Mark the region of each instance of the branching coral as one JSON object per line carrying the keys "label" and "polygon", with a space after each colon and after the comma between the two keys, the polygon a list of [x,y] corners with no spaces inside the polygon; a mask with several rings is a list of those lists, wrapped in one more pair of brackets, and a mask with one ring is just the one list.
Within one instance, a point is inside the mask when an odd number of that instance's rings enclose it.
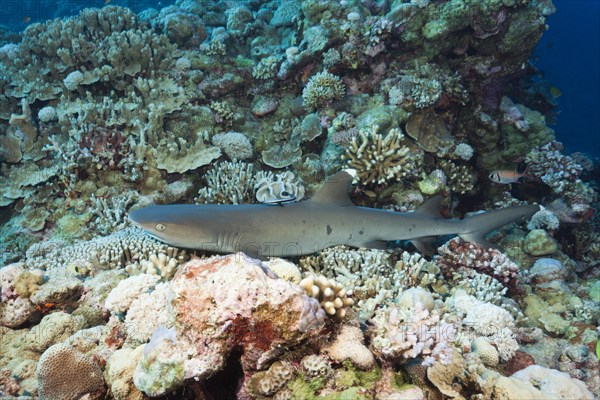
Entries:
{"label": "branching coral", "polygon": [[436,361],[446,364],[450,362],[451,348],[446,340],[454,340],[455,330],[453,325],[441,321],[438,310],[429,310],[421,301],[414,301],[411,307],[405,308],[392,307],[377,311],[375,316],[372,320],[373,326],[371,333],[373,350],[378,356],[391,361],[402,362],[422,356],[424,365],[431,365]]}
{"label": "branching coral", "polygon": [[571,209],[571,218],[580,218],[585,219],[591,217],[591,212],[590,203],[594,200],[595,194],[593,190],[578,178],[584,169],[573,158],[562,154],[563,147],[561,143],[554,141],[538,147],[527,154],[526,159],[529,174],[540,179],[549,186],[551,187],[553,192],[566,198]]}
{"label": "branching coral", "polygon": [[116,195],[108,198],[104,197],[99,198],[92,195],[91,200],[93,204],[92,211],[96,216],[95,220],[90,224],[96,231],[102,235],[106,235],[125,228],[130,224],[127,214],[128,209],[132,204],[136,202],[139,196],[137,192],[129,191],[131,192]]}
{"label": "branching coral", "polygon": [[364,184],[382,184],[392,180],[414,177],[418,174],[423,155],[419,150],[412,150],[406,145],[402,143],[404,136],[398,129],[392,129],[384,136],[376,132],[378,127],[374,127],[371,132],[360,132],[358,136],[353,138],[351,143],[342,158],[347,161],[349,167],[356,169],[359,181]]}
{"label": "branching coral", "polygon": [[229,162],[225,161],[215,165],[207,171],[206,176],[207,185],[199,190],[198,196],[194,199],[196,203],[221,204],[235,204],[252,203],[254,196],[255,174],[253,165],[242,162]]}
{"label": "branching coral", "polygon": [[140,273],[154,275],[158,275],[165,281],[169,280],[173,277],[179,266],[189,258],[185,250],[176,249],[172,247],[168,247],[165,252],[151,253],[139,260],[134,260],[125,267],[125,270],[132,275]]}
{"label": "branching coral", "polygon": [[344,95],[345,87],[341,80],[338,76],[325,72],[320,72],[310,78],[310,79],[303,90],[302,95],[305,107],[310,110],[322,108],[334,100],[340,100]]}
{"label": "branching coral", "polygon": [[316,275],[323,275],[340,283],[348,290],[352,290],[352,297],[357,300],[355,307],[359,313],[359,318],[364,320],[370,318],[378,306],[397,297],[404,288],[419,284],[425,285],[435,280],[435,276],[427,272],[435,265],[418,255],[404,252],[400,255],[398,260],[394,263],[389,253],[381,250],[369,249],[351,249],[345,246],[336,246],[324,250],[317,256],[309,256],[300,260],[300,267]]}
{"label": "branching coral", "polygon": [[465,242],[460,239],[456,238],[449,241],[438,249],[439,255],[435,260],[441,268],[444,273],[451,276],[453,271],[459,268],[467,268],[493,277],[507,287],[513,288],[517,285],[519,276],[519,267],[505,255],[498,250],[484,247],[478,244],[474,243]]}
{"label": "branching coral", "polygon": [[322,275],[319,276],[309,275],[302,280],[299,284],[307,293],[311,297],[317,299],[327,314],[333,316],[343,318],[347,312],[347,308],[354,304],[354,300],[350,297],[352,293],[348,291],[338,282],[332,279],[328,279]]}

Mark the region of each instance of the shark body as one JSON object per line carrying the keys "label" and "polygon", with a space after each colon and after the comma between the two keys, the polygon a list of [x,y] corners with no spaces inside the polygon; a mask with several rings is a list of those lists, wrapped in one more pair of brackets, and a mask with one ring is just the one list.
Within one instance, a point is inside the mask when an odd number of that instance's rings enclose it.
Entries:
{"label": "shark body", "polygon": [[385,248],[387,241],[400,240],[412,240],[420,249],[432,238],[444,235],[458,235],[465,240],[485,244],[485,234],[523,217],[529,218],[540,209],[538,205],[527,205],[495,210],[458,220],[445,219],[439,215],[439,198],[431,199],[415,212],[403,213],[356,206],[350,200],[348,192],[353,176],[347,169],[335,175],[309,200],[283,206],[265,205],[168,205],[150,206],[131,212],[129,216],[132,222],[156,238],[173,246],[219,253],[243,252],[251,256],[264,259],[268,257],[291,257],[310,254],[335,245],[346,245],[354,247]]}

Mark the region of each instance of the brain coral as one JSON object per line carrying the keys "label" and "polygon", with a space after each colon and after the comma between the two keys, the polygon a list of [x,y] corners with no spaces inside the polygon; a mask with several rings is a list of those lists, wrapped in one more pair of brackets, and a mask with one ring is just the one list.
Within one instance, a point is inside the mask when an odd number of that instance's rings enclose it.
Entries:
{"label": "brain coral", "polygon": [[49,348],[44,352],[39,361],[36,372],[39,386],[38,392],[40,399],[57,399],[71,400],[79,399],[82,395],[98,392],[104,390],[104,383],[102,369],[96,364],[92,358],[81,353],[73,347],[69,345],[60,343]]}

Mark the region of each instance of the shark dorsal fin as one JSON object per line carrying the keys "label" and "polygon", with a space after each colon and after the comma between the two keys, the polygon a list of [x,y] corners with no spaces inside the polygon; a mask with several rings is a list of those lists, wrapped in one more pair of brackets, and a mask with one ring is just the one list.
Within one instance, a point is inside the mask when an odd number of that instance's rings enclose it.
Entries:
{"label": "shark dorsal fin", "polygon": [[415,212],[416,213],[433,217],[439,218],[443,218],[440,212],[441,208],[442,196],[438,195],[424,202]]}
{"label": "shark dorsal fin", "polygon": [[347,169],[337,173],[328,180],[315,194],[310,200],[311,202],[324,204],[345,206],[353,204],[348,194],[351,184],[355,174],[354,170]]}

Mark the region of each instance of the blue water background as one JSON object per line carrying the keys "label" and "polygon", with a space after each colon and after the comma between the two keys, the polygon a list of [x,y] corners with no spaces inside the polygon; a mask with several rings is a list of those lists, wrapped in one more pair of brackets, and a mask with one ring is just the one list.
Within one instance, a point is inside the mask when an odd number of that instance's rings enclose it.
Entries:
{"label": "blue water background", "polygon": [[534,64],[544,72],[545,78],[562,91],[563,95],[558,100],[558,112],[555,125],[551,127],[556,131],[557,138],[565,144],[567,152],[580,151],[594,157],[600,157],[600,0],[553,0],[558,11],[548,19],[547,24],[551,27],[545,33],[534,53]]}
{"label": "blue water background", "polygon": [[175,0],[65,0],[0,0],[0,24],[6,26],[14,31],[21,31],[28,25],[35,22],[43,22],[49,19],[61,17],[77,15],[82,9],[92,7],[101,8],[107,4],[127,7],[138,13],[148,8],[154,8],[159,9],[175,3]]}

